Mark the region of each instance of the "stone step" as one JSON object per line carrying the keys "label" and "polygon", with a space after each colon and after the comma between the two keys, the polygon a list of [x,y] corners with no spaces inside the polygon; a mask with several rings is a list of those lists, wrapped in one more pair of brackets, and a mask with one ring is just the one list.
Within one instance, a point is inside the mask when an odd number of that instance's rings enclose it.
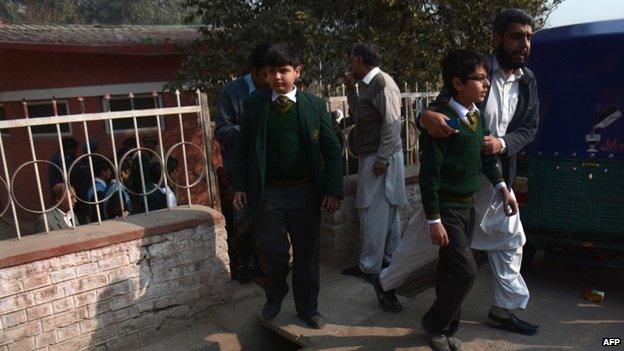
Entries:
{"label": "stone step", "polygon": [[[312,349],[326,345],[332,345],[332,341],[343,336],[354,336],[368,333],[358,327],[382,313],[375,296],[374,287],[363,279],[341,275],[340,268],[327,265],[321,267],[321,287],[319,295],[319,312],[325,317],[327,324],[325,328],[317,330],[310,328],[297,317],[291,292],[284,300],[280,314],[272,321],[263,320],[258,310],[258,320],[265,326],[292,342],[303,347]],[[383,330],[384,333],[405,333],[404,329]],[[399,296],[400,301],[405,304],[409,301]],[[381,330],[370,330],[372,336]]]}

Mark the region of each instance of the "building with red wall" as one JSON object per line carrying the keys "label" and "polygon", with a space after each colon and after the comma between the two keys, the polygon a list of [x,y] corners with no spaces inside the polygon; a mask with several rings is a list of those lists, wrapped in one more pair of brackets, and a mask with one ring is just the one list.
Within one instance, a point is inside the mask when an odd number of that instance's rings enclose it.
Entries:
{"label": "building with red wall", "polygon": [[[176,107],[175,95],[164,91],[165,84],[173,78],[183,61],[182,49],[189,46],[199,35],[197,27],[183,26],[114,26],[92,25],[14,25],[0,24],[0,119],[16,119],[25,117],[21,102],[26,100],[32,118],[51,113],[51,99],[56,98],[60,114],[77,114],[83,112],[78,97],[84,96],[84,112],[93,113],[119,109],[129,109],[128,93],[134,93],[136,108],[154,108],[153,91],[159,92],[158,103],[161,107]],[[32,159],[26,127],[2,132],[9,174],[21,164]],[[33,129],[37,159],[49,160],[58,149],[58,139],[54,127]],[[34,169],[30,168],[14,186],[20,200],[31,208],[37,209],[39,205],[35,193]],[[113,153],[110,141],[110,127],[103,120],[88,123],[89,138],[99,144],[98,152],[108,156]],[[167,117],[163,127],[165,149],[179,141],[178,118]],[[184,128],[187,138],[201,146],[201,136],[196,116],[184,116]],[[63,135],[72,137],[82,144],[86,141],[82,123],[74,123],[63,126]],[[123,125],[116,125],[115,138],[118,148],[123,140],[134,135],[132,129],[125,129]],[[153,138],[156,134],[155,124],[141,130],[141,138]],[[187,93],[182,96],[182,105],[195,104],[195,93]],[[32,219],[34,215],[20,211],[20,219]],[[42,174],[42,184],[47,187],[47,169]],[[12,222],[10,211],[3,216],[6,221]],[[0,189],[2,199],[6,199],[6,192]],[[112,95],[110,102],[104,98],[106,94]]]}

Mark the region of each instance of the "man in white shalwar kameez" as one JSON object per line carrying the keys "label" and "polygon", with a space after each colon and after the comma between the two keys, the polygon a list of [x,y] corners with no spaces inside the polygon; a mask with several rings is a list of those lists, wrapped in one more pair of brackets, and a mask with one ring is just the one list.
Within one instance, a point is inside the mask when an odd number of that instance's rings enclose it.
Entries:
{"label": "man in white shalwar kameez", "polygon": [[[485,111],[485,118],[492,135],[484,137],[484,153],[500,155],[503,166],[503,174],[508,184],[513,184],[516,170],[515,154],[534,139],[538,125],[538,102],[536,82],[533,73],[524,66],[530,52],[530,43],[534,21],[530,15],[520,9],[509,9],[501,12],[494,21],[493,36],[494,52],[490,58],[490,70],[488,78],[491,84],[489,93],[480,109]],[[526,308],[530,295],[526,284],[520,273],[522,258],[522,248],[526,240],[519,213],[511,217],[505,216],[501,201],[497,200],[495,191],[484,176],[481,189],[474,197],[475,227],[472,248],[486,251],[492,272],[492,304],[488,316],[489,326],[531,336],[537,332],[538,326],[521,320],[513,314],[513,310]],[[412,222],[404,235],[390,266],[384,269],[375,285],[378,299],[384,309],[394,312],[399,311],[393,289],[401,285],[411,272],[431,260],[432,250],[425,242],[428,235],[425,218],[421,214],[422,226]],[[419,123],[433,137],[447,137],[455,133],[454,129],[447,125],[444,116],[432,111],[427,111],[419,117]],[[448,92],[443,90],[433,106],[448,99]]]}
{"label": "man in white shalwar kameez", "polygon": [[[516,173],[516,154],[532,141],[537,131],[539,118],[538,113],[539,106],[536,81],[533,72],[524,66],[530,53],[530,45],[534,24],[533,18],[523,10],[509,9],[501,12],[494,21],[493,34],[494,53],[490,58],[490,70],[488,77],[491,87],[483,106],[477,106],[485,112],[485,120],[492,135],[484,137],[484,154],[498,154],[502,161],[503,175],[508,184],[513,184]],[[522,258],[522,247],[526,240],[519,213],[511,217],[506,217],[501,202],[496,200],[494,189],[483,179],[481,190],[475,195],[475,226],[472,248],[486,251],[492,272],[492,303],[488,316],[490,326],[526,335],[536,334],[537,326],[519,319],[513,314],[513,310],[526,308],[529,298],[529,292],[526,284],[520,273]],[[447,137],[455,132],[445,122],[444,117],[432,111],[426,111],[420,118],[419,123],[434,137]]]}
{"label": "man in white shalwar kameez", "polygon": [[359,80],[359,95],[356,94],[352,81],[347,81],[349,103],[350,109],[356,120],[355,141],[355,148],[359,158],[359,171],[355,206],[358,210],[362,248],[358,266],[346,268],[343,273],[349,275],[371,278],[379,273],[384,263],[389,263],[393,252],[399,240],[402,229],[399,214],[399,206],[406,203],[405,184],[400,118],[401,100],[399,88],[391,77],[380,69],[380,57],[372,46],[365,44],[358,44],[353,47],[351,55],[351,68],[354,78]]}

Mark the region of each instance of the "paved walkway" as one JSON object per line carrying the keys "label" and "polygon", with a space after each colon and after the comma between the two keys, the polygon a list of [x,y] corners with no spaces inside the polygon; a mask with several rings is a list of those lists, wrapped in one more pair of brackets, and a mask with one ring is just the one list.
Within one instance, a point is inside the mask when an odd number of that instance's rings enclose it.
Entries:
{"label": "paved walkway", "polygon": [[[177,350],[294,350],[293,343],[266,342],[279,337],[265,334],[258,339],[260,325],[265,325],[308,350],[428,350],[418,322],[419,318],[430,305],[434,296],[433,289],[428,289],[409,299],[401,298],[405,308],[402,313],[392,314],[381,311],[377,304],[372,286],[359,279],[339,275],[339,267],[324,266],[322,270],[322,285],[320,297],[320,312],[326,316],[328,326],[321,330],[311,330],[296,318],[291,294],[286,298],[282,311],[273,323],[261,322],[257,316],[261,309],[264,300],[259,290],[250,297],[219,308],[206,324],[180,334],[166,338],[166,343],[160,342],[161,349],[148,344],[146,350],[171,350],[172,343]],[[489,306],[490,274],[487,264],[480,267],[478,280],[465,305],[459,337],[465,341],[465,350],[600,350],[603,337],[624,337],[624,276],[622,272],[591,269],[553,263],[537,262],[526,278],[532,293],[529,309],[520,316],[541,325],[540,333],[534,336],[524,336],[491,329],[484,324]],[[605,291],[605,304],[599,305],[585,301],[583,296],[584,288],[595,288]],[[624,347],[611,347],[604,350],[624,350]],[[254,290],[258,287],[244,287]]]}

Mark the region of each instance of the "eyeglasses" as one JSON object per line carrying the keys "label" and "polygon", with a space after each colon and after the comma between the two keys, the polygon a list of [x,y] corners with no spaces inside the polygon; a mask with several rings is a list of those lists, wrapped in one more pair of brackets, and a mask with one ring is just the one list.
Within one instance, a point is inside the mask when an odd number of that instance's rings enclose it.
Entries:
{"label": "eyeglasses", "polygon": [[483,83],[488,82],[489,84],[489,80],[487,76],[477,76],[475,77],[467,77],[468,80],[474,80],[479,82],[483,84]]}

